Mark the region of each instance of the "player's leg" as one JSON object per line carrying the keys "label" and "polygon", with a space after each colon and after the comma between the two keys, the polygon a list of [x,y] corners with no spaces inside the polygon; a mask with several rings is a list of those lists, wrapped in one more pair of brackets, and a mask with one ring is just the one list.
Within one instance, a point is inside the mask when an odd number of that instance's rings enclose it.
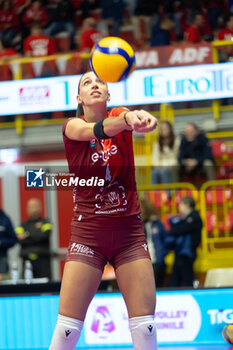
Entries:
{"label": "player's leg", "polygon": [[156,325],[155,326],[154,316],[156,299],[155,292],[155,284],[153,270],[151,261],[145,257],[144,259],[136,260],[120,265],[116,270],[116,278],[126,304],[129,316],[129,322],[134,348],[134,350],[156,350],[157,346]]}
{"label": "player's leg", "polygon": [[86,314],[87,309],[93,297],[97,290],[101,280],[102,274],[101,270],[85,263],[78,261],[68,261],[65,265],[60,294],[59,309],[59,314],[57,323],[49,350],[73,350],[80,336],[84,319]]}

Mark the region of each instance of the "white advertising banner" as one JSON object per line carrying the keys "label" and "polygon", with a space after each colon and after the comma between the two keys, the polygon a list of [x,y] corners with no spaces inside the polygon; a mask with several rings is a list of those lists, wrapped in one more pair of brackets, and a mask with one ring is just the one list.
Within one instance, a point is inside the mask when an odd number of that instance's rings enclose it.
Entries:
{"label": "white advertising banner", "polygon": [[85,331],[85,340],[87,344],[123,344],[121,343],[132,344],[131,335],[129,329],[128,316],[125,304],[121,296],[116,296],[112,298],[106,297],[100,297],[94,298],[91,304],[90,304],[84,325]]}
{"label": "white advertising banner", "polygon": [[[201,347],[211,349],[230,349],[222,336],[222,331],[225,325],[232,324],[233,320],[233,310],[232,306],[233,294],[233,288],[200,288],[202,289],[156,291],[157,303],[155,317],[159,349],[166,345],[175,349],[181,349],[183,345],[187,345],[189,350]],[[1,295],[0,302],[0,350],[29,350],[48,349],[50,344],[57,320],[57,315],[59,303],[59,295],[51,295],[46,295]],[[127,311],[121,293],[97,293],[89,306],[78,344],[78,349],[96,349],[133,348],[129,328]]]}
{"label": "white advertising banner", "polygon": [[[173,294],[165,296],[159,295],[158,297],[155,317],[158,333],[158,343],[189,342],[194,341],[200,330],[202,322],[201,311],[197,302],[192,295],[182,295]],[[129,329],[127,311],[123,300],[120,296],[102,297],[96,296],[91,303],[85,320],[84,327],[85,341],[87,345],[96,344],[132,344],[131,335]]]}
{"label": "white advertising banner", "polygon": [[[203,100],[225,98],[233,96],[233,63],[225,63],[223,64],[209,64],[193,66],[164,68],[144,69],[134,71],[132,75],[126,80],[122,82],[109,84],[109,88],[111,99],[109,103],[109,107],[118,106],[127,106],[185,101]],[[56,111],[75,110],[77,107],[77,88],[80,76],[68,76],[1,82],[0,85],[0,115],[24,114],[51,111]]]}

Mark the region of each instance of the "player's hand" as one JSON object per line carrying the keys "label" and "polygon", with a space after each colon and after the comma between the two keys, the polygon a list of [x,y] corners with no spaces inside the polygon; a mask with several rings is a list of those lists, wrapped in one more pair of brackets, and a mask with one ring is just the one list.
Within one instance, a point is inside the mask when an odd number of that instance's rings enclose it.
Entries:
{"label": "player's hand", "polygon": [[154,116],[147,112],[143,110],[136,110],[134,111],[130,111],[126,113],[127,122],[130,126],[133,131],[141,133],[147,133],[153,131],[157,126],[158,122],[157,120]]}

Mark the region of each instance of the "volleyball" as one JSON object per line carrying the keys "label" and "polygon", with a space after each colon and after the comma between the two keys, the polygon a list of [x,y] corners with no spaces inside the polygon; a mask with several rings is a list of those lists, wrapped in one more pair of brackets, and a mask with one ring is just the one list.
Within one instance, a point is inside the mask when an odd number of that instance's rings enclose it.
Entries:
{"label": "volleyball", "polygon": [[90,62],[91,68],[96,75],[97,75],[99,79],[106,83],[109,82],[117,82],[121,81],[125,79],[132,73],[135,68],[135,57],[134,52],[132,48],[129,43],[122,39],[117,37],[106,37],[99,41],[93,48],[91,52]]}
{"label": "volleyball", "polygon": [[231,344],[233,344],[233,324],[229,324],[229,325],[224,326],[222,333],[222,335],[225,341],[226,341]]}

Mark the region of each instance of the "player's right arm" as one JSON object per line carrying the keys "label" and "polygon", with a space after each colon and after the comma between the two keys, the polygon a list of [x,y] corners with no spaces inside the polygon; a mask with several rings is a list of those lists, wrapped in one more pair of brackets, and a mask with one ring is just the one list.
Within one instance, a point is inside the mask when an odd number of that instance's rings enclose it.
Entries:
{"label": "player's right arm", "polygon": [[[122,112],[118,117],[114,118],[105,118],[103,121],[103,129],[105,134],[109,137],[113,137],[124,130],[135,131],[144,133],[149,132],[155,129],[157,125],[157,119],[147,112],[142,110],[138,111]],[[94,127],[96,123],[92,123],[86,122],[79,118],[72,118],[67,124],[65,130],[65,136],[72,140],[83,141],[89,141],[96,137],[94,133]]]}

